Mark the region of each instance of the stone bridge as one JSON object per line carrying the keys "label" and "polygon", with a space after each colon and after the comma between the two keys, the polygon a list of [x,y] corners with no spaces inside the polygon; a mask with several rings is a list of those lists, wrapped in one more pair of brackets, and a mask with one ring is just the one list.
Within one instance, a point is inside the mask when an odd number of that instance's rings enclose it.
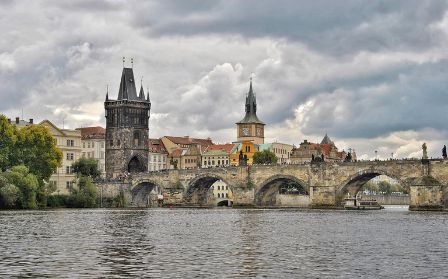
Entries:
{"label": "stone bridge", "polygon": [[[270,206],[283,207],[296,207],[329,208],[340,207],[347,194],[355,195],[367,181],[379,175],[386,175],[396,180],[404,186],[410,187],[410,209],[426,209],[430,210],[447,208],[448,202],[448,161],[438,160],[392,160],[390,161],[375,161],[340,163],[330,163],[291,165],[256,165],[252,166],[185,170],[170,170],[159,172],[142,173],[132,176],[124,187],[125,195],[132,206],[145,206],[156,203],[156,196],[163,194],[165,203],[187,206],[209,206],[208,190],[213,183],[220,180],[226,183],[233,193],[233,206],[266,207]],[[279,194],[279,187],[292,181],[302,187],[302,194],[298,195]]]}

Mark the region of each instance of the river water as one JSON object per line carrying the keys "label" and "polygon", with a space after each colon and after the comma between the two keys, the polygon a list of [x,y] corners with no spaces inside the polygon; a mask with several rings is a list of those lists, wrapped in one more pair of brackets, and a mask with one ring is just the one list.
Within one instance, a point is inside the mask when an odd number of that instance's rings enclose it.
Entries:
{"label": "river water", "polygon": [[238,209],[171,209],[119,210],[105,209],[83,210],[13,211],[0,211],[0,277],[37,278],[41,277],[64,278],[243,278],[251,277],[278,278],[448,278],[448,213],[410,212],[404,207],[389,207],[381,211],[282,210]]}

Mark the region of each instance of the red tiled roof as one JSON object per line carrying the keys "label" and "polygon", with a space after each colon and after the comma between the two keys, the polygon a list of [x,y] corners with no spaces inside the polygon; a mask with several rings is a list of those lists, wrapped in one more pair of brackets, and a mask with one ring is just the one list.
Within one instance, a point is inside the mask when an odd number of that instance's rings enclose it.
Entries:
{"label": "red tiled roof", "polygon": [[230,154],[234,146],[234,144],[215,144],[208,146],[208,147],[206,151],[219,150],[225,151],[226,153]]}
{"label": "red tiled roof", "polygon": [[81,131],[81,138],[84,139],[105,139],[106,130],[102,127],[98,126],[96,127],[87,127],[79,128],[75,129]]}
{"label": "red tiled roof", "polygon": [[171,158],[180,158],[182,154],[183,150],[181,149],[177,149],[173,151],[169,156]]}
{"label": "red tiled roof", "polygon": [[160,139],[148,139],[148,143],[149,151],[155,153],[167,153],[167,151],[163,143]]}
{"label": "red tiled roof", "polygon": [[206,139],[202,139],[186,137],[182,137],[166,136],[169,140],[176,144],[186,145],[197,144],[198,144],[202,146],[209,146],[214,144],[210,138]]}

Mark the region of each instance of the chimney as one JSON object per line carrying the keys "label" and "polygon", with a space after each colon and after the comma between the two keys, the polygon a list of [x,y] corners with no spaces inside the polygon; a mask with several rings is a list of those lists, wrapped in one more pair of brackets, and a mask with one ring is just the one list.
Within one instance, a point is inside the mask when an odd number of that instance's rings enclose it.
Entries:
{"label": "chimney", "polygon": [[16,124],[19,124],[19,117],[16,117]]}
{"label": "chimney", "polygon": [[29,124],[33,124],[33,119],[31,119],[33,118],[29,119]]}
{"label": "chimney", "polygon": [[10,123],[11,125],[11,119],[9,118],[7,120],[9,125]]}

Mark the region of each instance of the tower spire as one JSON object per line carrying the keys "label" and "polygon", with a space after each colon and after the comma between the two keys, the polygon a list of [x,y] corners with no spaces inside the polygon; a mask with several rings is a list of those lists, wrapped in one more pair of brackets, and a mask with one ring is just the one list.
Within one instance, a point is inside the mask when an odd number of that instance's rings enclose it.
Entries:
{"label": "tower spire", "polygon": [[107,83],[106,90],[106,101],[110,100],[109,99],[108,94],[108,85]]}

